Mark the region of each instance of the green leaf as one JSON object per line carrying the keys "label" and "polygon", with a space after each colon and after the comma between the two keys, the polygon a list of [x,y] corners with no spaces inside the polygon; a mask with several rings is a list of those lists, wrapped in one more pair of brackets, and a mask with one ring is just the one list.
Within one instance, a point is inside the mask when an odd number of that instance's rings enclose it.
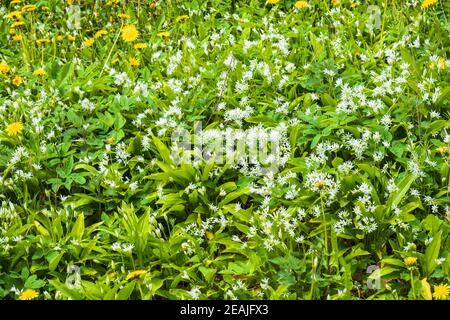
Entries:
{"label": "green leaf", "polygon": [[259,115],[257,116],[256,116],[245,119],[246,122],[251,123],[259,124],[260,123],[264,124],[270,127],[272,127],[278,125],[278,122],[271,118],[267,116],[263,115]]}
{"label": "green leaf", "polygon": [[66,158],[64,164],[63,170],[64,170],[66,178],[72,171],[74,166],[74,160],[73,156],[69,156],[71,157]]}
{"label": "green leaf", "polygon": [[406,144],[403,143],[397,140],[395,140],[391,145],[389,149],[397,158],[401,158],[403,154],[403,153],[406,149]]}
{"label": "green leaf", "polygon": [[77,125],[81,125],[83,122],[83,118],[76,114],[76,112],[72,109],[71,109],[67,112],[66,116],[69,121]]}
{"label": "green leaf", "polygon": [[116,299],[119,300],[128,300],[132,293],[135,287],[136,283],[135,281],[128,283],[127,285],[118,292]]}
{"label": "green leaf", "polygon": [[398,269],[393,267],[383,267],[381,268],[376,270],[370,274],[369,278],[372,279],[376,279],[398,271]]}
{"label": "green leaf", "polygon": [[324,49],[322,45],[318,40],[314,33],[310,32],[309,37],[310,35],[310,42],[313,48],[314,52],[315,58],[320,60],[324,52]]}
{"label": "green leaf", "polygon": [[247,275],[251,273],[251,267],[249,262],[239,261],[237,262],[230,262],[228,265],[228,269],[220,272],[222,274],[242,275]]}
{"label": "green leaf", "polygon": [[60,291],[67,297],[69,297],[74,300],[82,300],[85,298],[84,297],[78,290],[74,289],[68,289],[66,285],[61,283],[56,279],[52,280],[49,280],[49,284],[55,288],[56,289]]}
{"label": "green leaf", "polygon": [[70,79],[73,74],[74,70],[73,64],[72,62],[68,62],[61,68],[58,74],[57,83],[57,87],[61,88],[62,85],[69,79]]}
{"label": "green leaf", "polygon": [[50,234],[47,229],[42,226],[38,221],[34,221],[34,225],[39,233],[40,234],[44,236],[49,237],[50,235]]}
{"label": "green leaf", "polygon": [[321,95],[321,99],[324,106],[330,106],[335,107],[337,103],[336,102],[328,93],[324,93]]}
{"label": "green leaf", "polygon": [[392,206],[397,206],[401,201],[407,193],[411,185],[414,181],[414,178],[412,174],[407,174],[402,180],[399,184],[398,186],[398,190],[390,195],[387,202],[389,210],[390,208],[391,210]]}
{"label": "green leaf", "polygon": [[441,245],[442,230],[441,230],[435,234],[433,234],[433,239],[431,243],[427,246],[425,253],[425,262],[427,273],[429,276],[435,270],[436,266],[437,266],[435,261],[439,256]]}
{"label": "green leaf", "polygon": [[218,204],[219,208],[228,203],[239,197],[244,194],[248,193],[250,189],[246,187],[240,190],[232,192],[225,196],[225,198]]}
{"label": "green leaf", "polygon": [[77,208],[81,206],[86,205],[93,202],[101,202],[102,200],[100,199],[86,194],[76,193],[70,199],[72,204],[73,203],[75,207],[76,208]]}
{"label": "green leaf", "polygon": [[407,48],[403,47],[400,47],[400,52],[403,59],[405,61],[411,66],[414,72],[414,73],[418,74],[418,67],[414,58],[410,53]]}
{"label": "green leaf", "polygon": [[124,117],[119,113],[115,113],[114,116],[114,127],[117,129],[121,129],[125,125],[126,121]]}
{"label": "green leaf", "polygon": [[403,261],[399,259],[389,258],[386,258],[382,259],[383,264],[396,265],[394,266],[404,267],[405,265]]}
{"label": "green leaf", "polygon": [[323,135],[319,134],[315,136],[312,141],[311,144],[310,148],[312,149],[319,143],[320,139],[322,136]]}
{"label": "green leaf", "polygon": [[215,273],[216,275],[217,269],[212,268],[208,268],[201,266],[200,265],[199,270],[203,275],[204,276],[206,281],[209,282],[210,282],[213,280]]}
{"label": "green leaf", "polygon": [[272,291],[270,298],[270,299],[275,300],[279,300],[284,292],[289,288],[289,286],[284,284],[280,284],[275,291]]}
{"label": "green leaf", "polygon": [[442,91],[441,95],[438,97],[435,103],[435,105],[439,106],[442,102],[447,101],[448,103],[449,99],[445,99],[450,96],[450,86],[446,86]]}
{"label": "green leaf", "polygon": [[286,270],[281,270],[277,273],[278,281],[281,285],[282,284],[289,286],[295,285],[297,282],[297,281],[294,275]]}
{"label": "green leaf", "polygon": [[422,297],[426,300],[432,300],[431,287],[427,280],[427,278],[425,278],[421,280],[421,293]]}
{"label": "green leaf", "polygon": [[84,221],[84,214],[82,213],[80,213],[72,229],[71,234],[72,237],[78,240],[81,240],[83,235],[85,226]]}
{"label": "green leaf", "polygon": [[97,112],[97,116],[100,121],[101,122],[107,126],[108,128],[113,126],[114,122],[114,119],[112,115],[107,111],[104,114]]}
{"label": "green leaf", "polygon": [[45,285],[45,281],[37,279],[37,276],[35,275],[31,275],[26,281],[24,285],[25,288],[36,289],[43,287]]}
{"label": "green leaf", "polygon": [[358,247],[359,248],[352,248],[352,252],[345,257],[345,261],[348,262],[354,258],[358,256],[366,255],[370,255],[370,252],[364,250]]}
{"label": "green leaf", "polygon": [[72,174],[73,181],[77,183],[82,185],[85,184],[86,180],[81,174]]}
{"label": "green leaf", "polygon": [[117,291],[122,285],[122,283],[120,282],[117,284],[112,288],[104,295],[103,300],[115,300],[116,295]]}
{"label": "green leaf", "polygon": [[59,252],[55,251],[50,254],[50,255],[46,257],[48,262],[49,262],[49,270],[52,271],[56,269],[60,261],[64,254],[64,251]]}
{"label": "green leaf", "polygon": [[437,121],[433,121],[428,127],[426,133],[426,137],[431,134],[435,132],[437,132],[443,129],[444,128],[448,128],[449,124],[447,120],[435,120]]}
{"label": "green leaf", "polygon": [[153,137],[153,141],[155,146],[161,157],[166,164],[173,165],[172,159],[171,159],[170,155],[171,153],[167,147],[164,143],[162,143],[160,139],[156,137]]}

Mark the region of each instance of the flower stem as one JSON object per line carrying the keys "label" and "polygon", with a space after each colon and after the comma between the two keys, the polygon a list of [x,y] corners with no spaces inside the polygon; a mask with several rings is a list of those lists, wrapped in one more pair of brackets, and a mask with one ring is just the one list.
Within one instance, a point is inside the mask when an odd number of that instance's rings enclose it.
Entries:
{"label": "flower stem", "polygon": [[309,296],[309,300],[311,300],[313,299],[313,295],[315,286],[315,274],[316,270],[315,259],[313,256],[312,261],[312,265],[311,282],[311,287]]}
{"label": "flower stem", "polygon": [[322,194],[320,198],[321,204],[322,217],[323,221],[324,231],[325,251],[325,252],[328,257],[328,238],[327,231],[326,220],[323,201],[323,197]]}
{"label": "flower stem", "polygon": [[123,22],[122,22],[121,26],[118,31],[117,35],[111,48],[100,73],[99,77],[101,77],[102,74],[111,56],[112,52],[115,47],[121,32],[123,26]]}
{"label": "flower stem", "polygon": [[410,273],[411,280],[410,278],[411,281],[411,284],[413,295],[414,300],[416,300],[415,288],[414,285],[413,272],[411,268]]}

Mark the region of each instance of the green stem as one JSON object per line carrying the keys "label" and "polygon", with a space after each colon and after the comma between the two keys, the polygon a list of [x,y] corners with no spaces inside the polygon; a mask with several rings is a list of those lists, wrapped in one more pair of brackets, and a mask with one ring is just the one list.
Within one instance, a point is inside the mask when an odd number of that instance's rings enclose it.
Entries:
{"label": "green stem", "polygon": [[411,284],[413,295],[414,300],[416,300],[415,288],[414,285],[413,271],[411,268],[410,273],[411,280],[410,278],[411,281]]}
{"label": "green stem", "polygon": [[115,47],[121,32],[123,25],[123,21],[121,25],[121,26],[118,31],[117,35],[111,48],[100,73],[99,78],[100,78],[108,62]]}
{"label": "green stem", "polygon": [[322,194],[320,198],[321,202],[321,207],[322,215],[324,230],[324,234],[325,248],[325,252],[328,257],[328,238],[327,231],[326,220],[323,201],[323,197]]}
{"label": "green stem", "polygon": [[315,266],[314,257],[312,257],[312,265],[311,282],[311,287],[309,296],[309,300],[311,300],[313,299],[313,295],[315,286],[315,271],[316,267]]}

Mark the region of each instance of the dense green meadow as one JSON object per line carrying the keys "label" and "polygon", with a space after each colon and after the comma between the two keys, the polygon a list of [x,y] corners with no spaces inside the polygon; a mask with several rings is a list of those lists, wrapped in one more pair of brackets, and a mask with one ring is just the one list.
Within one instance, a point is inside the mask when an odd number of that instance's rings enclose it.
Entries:
{"label": "dense green meadow", "polygon": [[0,299],[388,299],[448,299],[450,292],[450,20],[450,2],[442,0],[381,0],[377,1],[335,0],[296,1],[292,0],[133,0],[0,0]]}

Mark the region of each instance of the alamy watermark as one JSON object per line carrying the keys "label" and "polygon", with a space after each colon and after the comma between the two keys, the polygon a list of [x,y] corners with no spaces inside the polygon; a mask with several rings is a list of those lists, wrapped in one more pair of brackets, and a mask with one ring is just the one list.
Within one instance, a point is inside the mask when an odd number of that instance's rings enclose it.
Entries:
{"label": "alamy watermark", "polygon": [[80,289],[81,287],[81,272],[80,267],[73,265],[69,265],[67,268],[67,273],[68,275],[66,279],[66,284],[67,288],[72,289]]}
{"label": "alamy watermark", "polygon": [[276,127],[267,129],[262,126],[255,126],[248,129],[239,129],[229,128],[221,129],[213,128],[203,130],[202,122],[196,122],[194,126],[194,132],[192,135],[188,130],[181,128],[176,129],[171,136],[171,157],[176,165],[189,163],[194,165],[203,161],[208,162],[212,162],[218,165],[228,164],[233,168],[239,168],[241,171],[252,174],[262,175],[270,173],[276,173],[288,160],[290,156],[290,146],[287,134],[287,126],[282,123]]}
{"label": "alamy watermark", "polygon": [[381,270],[379,266],[377,265],[371,265],[367,268],[366,273],[370,274],[367,280],[367,285],[368,289],[377,289],[377,290],[381,289],[381,276],[380,274]]}
{"label": "alamy watermark", "polygon": [[69,30],[77,30],[81,28],[81,10],[80,6],[76,5],[71,5],[66,8],[67,14],[67,19],[66,23]]}
{"label": "alamy watermark", "polygon": [[375,5],[369,5],[367,8],[367,14],[368,12],[370,14],[369,18],[366,23],[367,28],[372,32],[376,29],[380,29],[381,23],[381,11],[379,6]]}

